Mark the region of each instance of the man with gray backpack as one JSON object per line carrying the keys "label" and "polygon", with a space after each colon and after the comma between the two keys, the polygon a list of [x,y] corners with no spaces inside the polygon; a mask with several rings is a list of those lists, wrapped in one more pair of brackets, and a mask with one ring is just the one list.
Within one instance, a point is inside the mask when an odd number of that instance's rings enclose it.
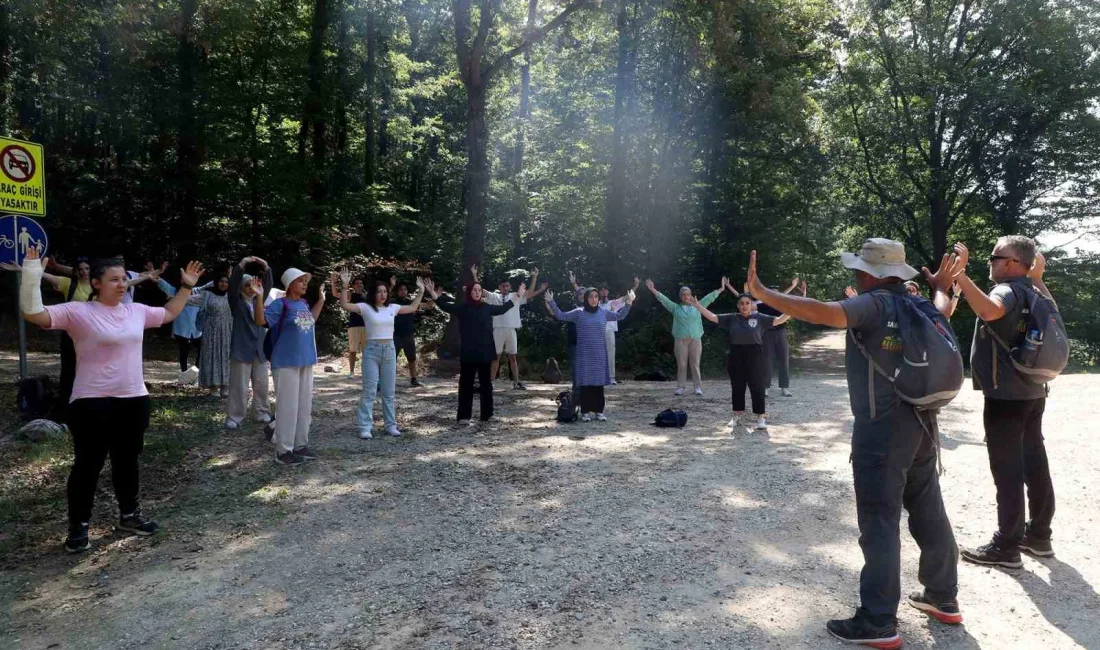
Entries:
{"label": "man with gray backpack", "polygon": [[[963,243],[956,244],[953,264],[962,293],[978,317],[971,352],[971,365],[975,389],[983,390],[985,400],[983,416],[987,448],[997,496],[998,528],[989,544],[962,551],[962,558],[975,564],[1022,568],[1021,550],[1040,557],[1052,557],[1051,524],[1055,507],[1054,492],[1042,432],[1042,420],[1049,383],[1068,363],[1069,346],[1064,324],[1055,303],[1042,280],[1045,262],[1032,239],[1021,236],[1000,237],[989,257],[989,278],[995,285],[987,294],[965,274],[969,253]],[[1025,523],[1025,486],[1031,519]]]}
{"label": "man with gray backpack", "polygon": [[842,253],[842,265],[853,270],[860,293],[841,302],[824,302],[769,290],[756,275],[756,252],[752,251],[748,275],[749,291],[761,301],[798,320],[847,330],[846,370],[854,422],[851,457],[857,514],[864,565],[860,577],[860,607],[852,618],[827,621],[826,630],[841,641],[888,649],[901,647],[896,618],[901,594],[899,525],[903,506],[909,513],[909,528],[921,551],[918,577],[925,588],[908,596],[909,604],[945,623],[957,624],[963,621],[956,598],[958,550],[939,488],[937,411],[957,394],[963,383],[962,362],[955,337],[946,318],[951,302],[946,293],[950,255],[946,255],[936,275],[924,270],[933,288],[933,303],[908,293],[903,283],[919,273],[906,263],[904,246],[900,242],[876,238],[865,241],[859,253]]}

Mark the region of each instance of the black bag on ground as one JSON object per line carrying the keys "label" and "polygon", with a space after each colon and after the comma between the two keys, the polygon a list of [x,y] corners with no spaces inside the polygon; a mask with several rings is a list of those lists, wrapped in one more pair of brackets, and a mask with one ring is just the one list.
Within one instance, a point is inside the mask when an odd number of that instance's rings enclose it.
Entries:
{"label": "black bag on ground", "polygon": [[558,362],[553,358],[548,358],[546,362],[546,368],[543,377],[543,383],[558,384],[562,382],[562,374]]}
{"label": "black bag on ground", "polygon": [[37,376],[23,379],[19,383],[17,398],[17,407],[24,422],[46,417],[53,408],[55,400],[55,394],[52,382],[49,376]]}
{"label": "black bag on ground", "polygon": [[563,391],[558,394],[556,401],[558,405],[556,421],[562,423],[568,423],[575,422],[578,418],[579,409],[574,400],[574,396],[572,391]]}
{"label": "black bag on ground", "polygon": [[661,428],[682,428],[686,425],[688,417],[686,412],[682,410],[665,409],[658,414],[655,419],[654,426]]}

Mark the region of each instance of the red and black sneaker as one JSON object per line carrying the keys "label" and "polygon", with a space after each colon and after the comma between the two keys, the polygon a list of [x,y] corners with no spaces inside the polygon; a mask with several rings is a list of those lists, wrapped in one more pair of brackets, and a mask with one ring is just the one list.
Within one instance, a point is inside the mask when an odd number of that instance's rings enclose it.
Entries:
{"label": "red and black sneaker", "polygon": [[853,618],[842,620],[838,619],[828,621],[826,628],[831,635],[845,643],[865,645],[880,650],[895,650],[902,646],[902,640],[897,632],[896,624],[876,625],[866,617],[857,612]]}
{"label": "red and black sneaker", "polygon": [[953,599],[938,602],[928,596],[926,592],[914,592],[908,596],[908,601],[911,606],[928,614],[943,623],[953,625],[962,624],[963,618],[957,600]]}

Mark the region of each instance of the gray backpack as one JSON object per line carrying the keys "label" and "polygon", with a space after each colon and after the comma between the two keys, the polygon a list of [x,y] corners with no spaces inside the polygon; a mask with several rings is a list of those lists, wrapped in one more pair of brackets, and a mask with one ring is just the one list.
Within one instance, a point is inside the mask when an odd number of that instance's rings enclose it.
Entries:
{"label": "gray backpack", "polygon": [[[995,378],[997,371],[997,344],[1006,351],[1013,366],[1023,379],[1033,384],[1044,385],[1057,377],[1068,364],[1070,349],[1068,337],[1064,322],[1055,303],[1034,288],[1026,289],[1019,288],[1025,292],[1025,306],[1022,312],[1026,322],[1026,336],[1019,346],[1011,347],[989,327],[983,323],[982,327],[993,338],[993,372]],[[1013,286],[1013,291],[1019,297],[1017,287]]]}
{"label": "gray backpack", "polygon": [[881,290],[873,293],[886,300],[888,319],[897,323],[902,353],[900,361],[895,368],[883,368],[867,350],[854,330],[849,329],[849,335],[869,364],[869,382],[871,417],[875,418],[874,373],[878,373],[892,383],[899,398],[919,410],[934,411],[946,405],[959,393],[964,381],[963,363],[956,337],[946,317],[930,302],[922,297],[904,296]]}

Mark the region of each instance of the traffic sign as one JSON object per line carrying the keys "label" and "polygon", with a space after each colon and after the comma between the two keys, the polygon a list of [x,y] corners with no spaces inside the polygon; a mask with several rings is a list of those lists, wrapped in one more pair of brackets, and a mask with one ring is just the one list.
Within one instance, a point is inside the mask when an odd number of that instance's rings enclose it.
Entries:
{"label": "traffic sign", "polygon": [[44,257],[48,250],[48,237],[43,227],[37,222],[29,217],[17,215],[0,216],[0,263],[14,263],[21,266],[28,251],[32,249],[37,250],[40,257]]}
{"label": "traffic sign", "polygon": [[7,138],[0,138],[0,211],[45,216],[46,212],[44,157],[43,147],[39,144]]}

